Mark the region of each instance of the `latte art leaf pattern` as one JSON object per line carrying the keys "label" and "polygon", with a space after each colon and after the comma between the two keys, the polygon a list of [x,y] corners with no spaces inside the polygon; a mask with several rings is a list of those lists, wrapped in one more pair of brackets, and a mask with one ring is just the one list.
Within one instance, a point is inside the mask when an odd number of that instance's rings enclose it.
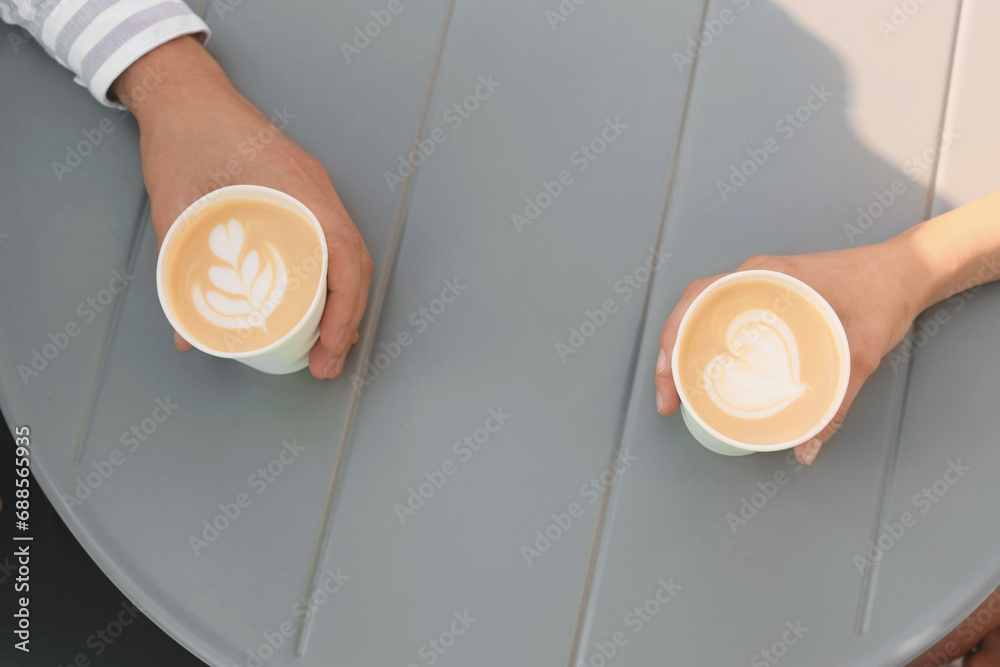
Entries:
{"label": "latte art leaf pattern", "polygon": [[208,273],[209,281],[215,289],[207,289],[204,294],[200,285],[192,287],[192,300],[198,312],[212,324],[228,329],[258,327],[266,331],[266,322],[268,317],[280,303],[286,291],[288,279],[286,267],[278,251],[270,244],[266,245],[270,256],[263,260],[255,248],[244,253],[246,235],[243,225],[235,219],[230,219],[227,223],[216,226],[209,235],[209,247],[222,264],[210,266]]}
{"label": "latte art leaf pattern", "polygon": [[784,321],[774,312],[757,309],[740,314],[728,327],[726,339],[729,354],[718,355],[710,360],[704,371],[704,386],[709,397],[717,407],[731,416],[746,419],[760,419],[774,415],[787,407],[804,393],[807,387],[800,382],[799,353],[794,334]]}

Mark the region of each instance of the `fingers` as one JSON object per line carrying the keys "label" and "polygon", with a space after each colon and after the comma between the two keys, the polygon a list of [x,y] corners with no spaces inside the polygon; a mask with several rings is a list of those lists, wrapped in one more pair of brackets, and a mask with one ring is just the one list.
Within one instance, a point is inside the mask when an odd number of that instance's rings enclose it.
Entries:
{"label": "fingers", "polygon": [[[319,379],[328,379],[338,377],[343,370],[346,359],[346,354],[339,355],[323,345],[322,340],[318,340],[309,353],[309,365],[310,373],[315,377]],[[327,308],[329,308],[329,299],[327,303]]]}
{"label": "fingers", "polygon": [[677,408],[679,404],[679,399],[673,382],[670,364],[670,355],[667,350],[661,346],[658,353],[654,376],[654,384],[656,388],[656,404],[658,412],[665,415],[672,414]]}
{"label": "fingers", "polygon": [[985,636],[982,643],[979,651],[968,658],[963,663],[965,667],[1000,667],[1000,630],[996,629]]}
{"label": "fingers", "polygon": [[[348,330],[354,333],[349,337],[346,351],[340,355],[325,346],[321,337],[310,353],[310,370],[314,376],[321,379],[338,377],[345,367],[347,354],[351,345],[358,341],[360,323],[364,314],[370,290],[373,267],[366,250],[365,255],[366,260],[362,260],[362,278],[359,304]],[[327,308],[331,308],[332,293],[327,302]]]}
{"label": "fingers", "polygon": [[328,240],[329,262],[327,284],[329,291],[320,325],[320,339],[310,353],[309,365],[311,373],[318,378],[331,378],[339,376],[343,371],[348,351],[358,338],[358,329],[365,310],[374,268],[368,251],[345,211],[340,211],[338,215],[328,216],[334,220],[323,224]]}
{"label": "fingers", "polygon": [[[178,201],[171,206],[168,211],[163,211],[159,207],[153,206],[151,212],[151,218],[157,242],[157,256],[162,246],[163,240],[170,226],[176,218],[182,212],[185,207]],[[173,334],[175,348],[180,351],[187,351],[192,349],[193,345],[185,339],[174,329]]]}
{"label": "fingers", "polygon": [[812,465],[822,445],[829,440],[844,422],[846,415],[863,380],[856,385],[852,376],[845,399],[832,419],[820,432],[817,436],[806,442],[794,447],[793,451],[797,460],[804,465]]}
{"label": "fingers", "polygon": [[186,351],[192,349],[193,345],[183,338],[178,332],[174,331],[174,340],[176,349],[180,351]]}
{"label": "fingers", "polygon": [[361,264],[361,251],[350,248],[344,242],[336,241],[329,245],[328,294],[326,306],[320,328],[321,341],[325,347],[337,356],[346,353],[350,346],[353,333],[351,327],[355,320],[361,300],[362,281]]}
{"label": "fingers", "polygon": [[675,387],[670,364],[671,357],[681,319],[694,299],[708,286],[726,274],[721,274],[701,279],[690,282],[661,330],[654,380],[656,391],[657,412],[663,415],[670,415],[678,408],[680,400]]}
{"label": "fingers", "polygon": [[872,372],[858,367],[861,365],[854,362],[851,369],[851,374],[844,400],[832,419],[820,432],[816,437],[811,440],[796,446],[794,450],[795,456],[798,461],[806,465],[811,465],[815,459],[822,445],[830,439],[839,429],[843,423],[849,410],[861,388]]}
{"label": "fingers", "polygon": [[354,332],[354,339],[357,340],[361,322],[366,309],[369,294],[374,271],[374,264],[366,248],[365,248],[362,255],[361,262],[361,289],[359,303],[353,319],[349,328]]}
{"label": "fingers", "polygon": [[795,458],[801,463],[805,465],[811,465],[815,459],[823,443],[823,442],[818,436],[806,442],[798,445],[793,448]]}

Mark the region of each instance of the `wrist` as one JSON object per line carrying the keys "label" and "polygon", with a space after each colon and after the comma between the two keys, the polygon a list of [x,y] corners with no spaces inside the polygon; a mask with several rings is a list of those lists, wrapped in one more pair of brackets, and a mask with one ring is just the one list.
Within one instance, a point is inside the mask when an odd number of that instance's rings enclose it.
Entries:
{"label": "wrist", "polygon": [[889,273],[893,275],[907,318],[911,321],[927,308],[950,295],[947,286],[953,281],[955,272],[947,263],[930,261],[923,249],[921,242],[916,233],[918,225],[878,245],[882,248],[882,260]]}
{"label": "wrist", "polygon": [[912,287],[919,296],[922,310],[956,293],[1000,278],[1000,265],[997,258],[1000,253],[1000,190],[992,194],[917,225],[889,241],[901,247],[912,268]]}
{"label": "wrist", "polygon": [[203,105],[209,98],[236,92],[221,68],[193,35],[184,35],[158,46],[135,61],[113,82],[109,92],[131,111],[142,128],[156,118],[168,115],[170,109]]}

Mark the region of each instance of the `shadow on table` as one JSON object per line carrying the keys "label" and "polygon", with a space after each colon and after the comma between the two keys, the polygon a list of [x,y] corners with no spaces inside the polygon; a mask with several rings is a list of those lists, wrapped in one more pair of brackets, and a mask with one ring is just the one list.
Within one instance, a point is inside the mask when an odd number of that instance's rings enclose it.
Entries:
{"label": "shadow on table", "polygon": [[[778,6],[759,0],[739,16],[742,30],[754,30],[754,38],[726,64],[731,74],[726,86],[712,91],[712,105],[687,118],[691,137],[720,145],[710,134],[716,130],[726,134],[731,148],[711,156],[691,156],[705,178],[701,183],[679,174],[678,187],[704,188],[711,200],[697,226],[687,221],[667,220],[668,240],[695,241],[705,252],[675,259],[678,273],[691,279],[720,270],[732,270],[751,254],[806,252],[876,242],[921,220],[908,211],[925,211],[923,190],[911,180],[911,175],[874,154],[855,135],[845,114],[852,89],[846,72],[835,54],[800,27]],[[97,665],[202,665],[141,615],[110,642],[99,638],[98,633],[112,634],[109,628],[129,606],[127,600],[110,584],[71,535],[37,487],[32,484],[32,653],[28,656],[15,653],[6,639],[0,646],[0,665],[71,665],[80,654]],[[3,472],[0,494],[5,504],[0,520],[0,544],[11,545],[13,497],[12,473]],[[835,94],[805,120],[793,117],[817,87],[826,84]],[[746,117],[771,117],[774,109],[794,115],[787,123],[747,129],[741,126]],[[0,584],[10,587],[14,576],[6,545],[0,553]],[[797,142],[828,148],[808,161],[795,159]],[[773,137],[782,147],[761,164],[755,161],[767,139]],[[704,58],[714,58],[731,36],[723,34],[718,44],[704,50]],[[714,183],[718,178],[734,189],[723,202]],[[11,637],[12,607],[0,627],[5,637]],[[694,208],[685,193],[678,192],[674,202]],[[4,425],[2,452],[13,451]],[[714,17],[722,3],[712,3],[708,18]],[[725,153],[729,157],[712,165],[705,162]],[[904,193],[892,191],[897,181],[907,186]],[[783,184],[787,191],[775,195],[775,182]],[[12,589],[4,588],[4,599],[13,601]],[[700,77],[694,88],[698,99],[703,81]],[[660,317],[660,305],[654,306],[650,316]],[[846,202],[845,193],[858,199]]]}

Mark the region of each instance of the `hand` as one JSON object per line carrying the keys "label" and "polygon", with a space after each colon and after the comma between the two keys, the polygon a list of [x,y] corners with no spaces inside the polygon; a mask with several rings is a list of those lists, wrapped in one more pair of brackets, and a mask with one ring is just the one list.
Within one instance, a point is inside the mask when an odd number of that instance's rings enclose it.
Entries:
{"label": "hand", "polygon": [[[162,45],[133,63],[115,82],[111,89],[134,114],[139,122],[143,175],[150,198],[152,221],[159,245],[175,218],[197,198],[223,185],[250,184],[272,187],[292,195],[314,212],[325,232],[329,252],[328,295],[320,326],[320,338],[309,354],[309,369],[316,378],[331,378],[341,375],[348,351],[358,338],[358,329],[366,306],[374,265],[365,244],[334,189],[323,166],[288,137],[234,88],[219,66],[195,39],[187,35]],[[175,332],[175,345],[182,351],[192,346]]]}
{"label": "hand", "polygon": [[[743,263],[737,270],[763,269],[781,272],[799,279],[811,286],[831,304],[843,323],[851,352],[851,376],[844,401],[830,423],[813,439],[794,448],[795,456],[802,464],[811,464],[820,448],[842,424],[851,405],[863,384],[879,365],[881,358],[902,340],[916,316],[922,309],[923,301],[910,276],[919,275],[919,262],[907,250],[903,241],[893,241],[881,244],[824,253],[790,256],[756,256]],[[660,414],[670,415],[679,407],[679,399],[672,376],[670,360],[681,318],[697,295],[726,273],[691,282],[661,330],[660,349],[654,380],[657,392],[657,409]]]}
{"label": "hand", "polygon": [[963,661],[963,667],[996,667],[1000,666],[1000,630],[995,629],[985,636],[981,643],[979,651]]}
{"label": "hand", "polygon": [[[907,667],[944,667],[944,662],[964,658],[961,663],[963,667],[1000,667],[1000,616],[996,613],[1000,606],[1000,588],[998,588],[971,614],[960,624],[917,658],[909,663]],[[972,649],[978,649],[973,655],[968,655]]]}

